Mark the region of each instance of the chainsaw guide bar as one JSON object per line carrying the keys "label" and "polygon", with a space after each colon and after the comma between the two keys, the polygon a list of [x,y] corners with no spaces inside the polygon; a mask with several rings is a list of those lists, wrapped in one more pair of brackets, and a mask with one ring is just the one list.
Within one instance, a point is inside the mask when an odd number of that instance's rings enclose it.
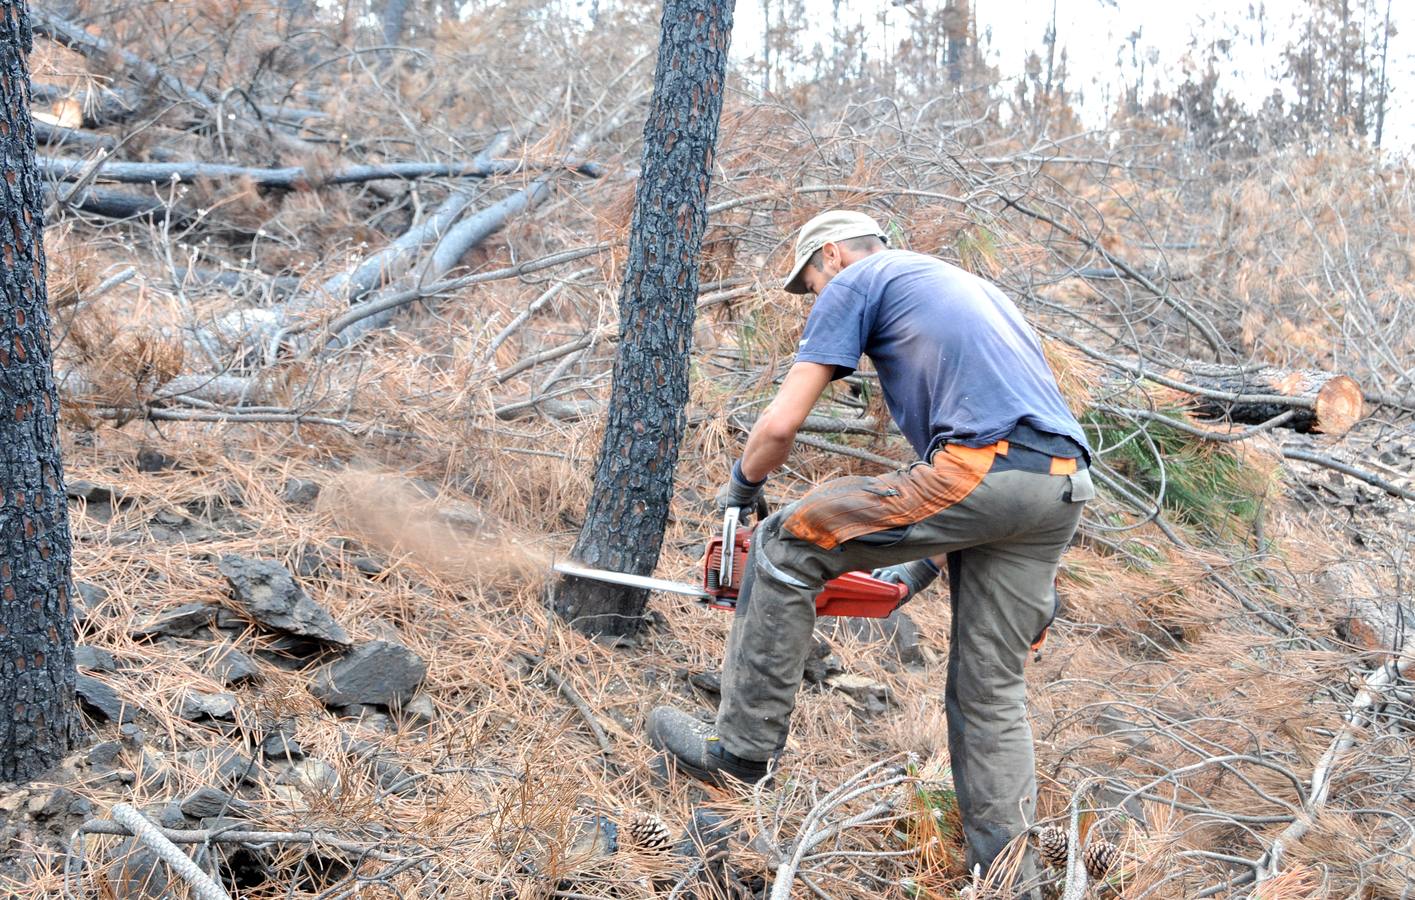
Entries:
{"label": "chainsaw guide bar", "polygon": [[699,586],[669,580],[610,571],[579,566],[571,563],[556,563],[553,567],[553,571],[560,574],[656,591],[682,594],[704,600],[712,599],[712,595]]}

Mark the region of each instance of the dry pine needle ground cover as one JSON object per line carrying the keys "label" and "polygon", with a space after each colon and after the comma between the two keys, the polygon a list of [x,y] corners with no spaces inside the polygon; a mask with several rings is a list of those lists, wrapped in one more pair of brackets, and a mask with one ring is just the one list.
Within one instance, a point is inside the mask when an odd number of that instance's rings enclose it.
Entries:
{"label": "dry pine needle ground cover", "polygon": [[[95,719],[94,740],[118,742],[4,798],[5,883],[19,897],[132,896],[138,853],[119,836],[74,835],[78,824],[126,801],[155,814],[205,785],[229,790],[228,819],[264,831],[317,832],[305,841],[203,847],[197,852],[249,897],[607,897],[711,895],[703,881],[759,893],[794,859],[798,891],[833,897],[950,897],[965,888],[940,698],[950,621],[942,587],[910,603],[917,650],[827,627],[774,787],[713,793],[656,777],[642,723],[659,702],[710,710],[729,618],[659,595],[639,638],[613,645],[586,639],[546,613],[547,568],[571,546],[587,497],[613,353],[646,66],[631,46],[540,27],[535,47],[600,80],[566,87],[519,68],[514,13],[437,30],[416,65],[379,69],[350,62],[307,76],[347,157],[377,161],[379,135],[429,158],[467,158],[510,128],[503,155],[533,161],[559,157],[588,129],[604,178],[557,177],[542,205],[468,251],[452,274],[488,271],[582,247],[586,255],[532,274],[437,290],[352,347],[325,354],[257,355],[195,339],[233,308],[278,305],[274,276],[294,278],[301,297],[385,244],[457,188],[475,191],[474,210],[525,188],[533,175],[508,175],[470,186],[415,182],[384,194],[342,187],[269,193],[237,180],[171,188],[198,223],[114,224],[66,211],[49,229],[50,286],[64,414],[76,581],[88,586],[79,642],[113,658],[83,673],[114,688],[141,734]],[[1102,493],[1061,571],[1062,617],[1028,676],[1043,824],[1069,825],[1119,849],[1093,895],[1191,897],[1245,874],[1299,821],[1258,897],[1403,896],[1414,879],[1409,671],[1348,729],[1348,711],[1382,658],[1335,636],[1351,599],[1398,602],[1409,530],[1389,501],[1283,460],[1283,434],[1220,444],[1099,409],[1142,407],[1191,423],[1182,397],[1113,363],[1123,356],[1159,372],[1206,351],[1197,321],[1215,322],[1230,360],[1348,372],[1374,392],[1396,391],[1415,344],[1407,309],[1411,260],[1409,173],[1348,148],[1217,165],[1165,132],[1077,138],[1064,151],[1094,164],[1039,164],[1055,150],[981,109],[903,116],[870,96],[811,116],[735,95],[724,114],[693,359],[693,397],[660,576],[693,581],[712,501],[752,417],[788,364],[809,301],[775,291],[795,227],[825,206],[865,207],[887,224],[898,244],[939,255],[1004,284],[1037,324],[1064,389],[1123,488]],[[216,565],[227,554],[279,561],[358,644],[396,640],[428,664],[415,706],[334,711],[310,692],[313,672],[330,660],[252,622]],[[831,476],[872,472],[909,458],[867,373],[836,388],[768,496],[782,504]],[[1344,437],[1301,437],[1324,452],[1359,461],[1396,446],[1381,474],[1410,484],[1409,411],[1392,402]],[[223,148],[167,111],[154,114],[133,152],[164,145],[195,154],[277,154],[258,134],[233,132]],[[97,63],[41,43],[34,62],[41,83],[74,86],[104,77]],[[222,606],[219,627],[154,638],[145,625],[192,602]],[[306,762],[239,765],[200,750],[249,752],[276,733],[299,743]],[[252,10],[204,8],[190,28],[239,48]],[[162,394],[178,376],[244,379],[241,402]],[[627,836],[651,813],[687,853],[636,852]],[[111,36],[151,50],[166,12],[148,10]],[[223,647],[250,654],[258,672],[232,687],[214,661]],[[229,716],[185,715],[191,692],[234,694]],[[202,286],[179,271],[204,265],[243,273],[234,286]],[[224,84],[258,79],[236,52],[206,73]],[[690,848],[709,831],[730,835],[726,868]],[[1312,777],[1340,736],[1349,737],[1316,803]],[[1117,260],[1135,262],[1154,290],[1112,275]],[[1327,577],[1337,562],[1361,567],[1360,589]],[[295,317],[312,328],[334,315],[328,302]],[[619,825],[623,851],[605,853],[603,822]],[[337,167],[327,146],[301,163]]]}

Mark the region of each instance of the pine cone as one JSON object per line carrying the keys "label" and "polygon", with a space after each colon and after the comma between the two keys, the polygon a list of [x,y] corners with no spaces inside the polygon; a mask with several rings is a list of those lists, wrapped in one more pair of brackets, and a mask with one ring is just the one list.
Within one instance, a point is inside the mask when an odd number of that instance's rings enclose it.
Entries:
{"label": "pine cone", "polygon": [[672,848],[673,842],[672,833],[660,817],[652,813],[640,812],[635,814],[628,824],[624,832],[624,843],[628,848],[637,852],[666,853]]}
{"label": "pine cone", "polygon": [[1088,844],[1083,855],[1083,861],[1088,874],[1094,881],[1102,881],[1114,866],[1119,857],[1119,850],[1115,844],[1107,840],[1097,840]]}
{"label": "pine cone", "polygon": [[1039,853],[1045,863],[1053,868],[1062,870],[1066,868],[1068,852],[1068,840],[1067,833],[1062,828],[1053,825],[1044,827],[1037,832],[1037,843]]}

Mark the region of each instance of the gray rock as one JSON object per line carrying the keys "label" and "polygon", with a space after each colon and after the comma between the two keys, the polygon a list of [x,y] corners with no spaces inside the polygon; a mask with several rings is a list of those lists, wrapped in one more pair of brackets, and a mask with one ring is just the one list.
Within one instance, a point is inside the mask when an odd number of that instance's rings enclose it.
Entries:
{"label": "gray rock", "polygon": [[234,694],[227,692],[206,693],[189,689],[183,696],[180,712],[181,717],[190,721],[198,721],[206,719],[233,720],[237,706],[237,699]]}
{"label": "gray rock", "polygon": [[362,730],[378,733],[390,733],[395,730],[391,717],[376,706],[360,704],[351,704],[333,708],[340,716],[357,720],[357,727]]}
{"label": "gray rock", "polygon": [[694,810],[684,836],[673,850],[678,857],[700,864],[690,877],[688,884],[688,896],[699,897],[733,896],[736,892],[736,885],[731,873],[730,858],[731,845],[735,830],[730,819],[705,808],[699,807]]}
{"label": "gray rock", "polygon": [[282,496],[285,501],[292,505],[307,505],[312,503],[318,498],[321,488],[319,483],[309,480],[291,477],[285,483]]}
{"label": "gray rock", "polygon": [[133,629],[132,636],[141,639],[163,636],[178,637],[189,637],[200,629],[212,624],[219,609],[215,604],[197,602],[186,604],[159,613],[151,617]]}
{"label": "gray rock", "polygon": [[271,761],[288,761],[295,762],[305,758],[305,753],[301,745],[296,741],[294,737],[282,731],[277,731],[266,736],[262,741],[259,748],[264,758]]}
{"label": "gray rock", "polygon": [[831,675],[825,682],[828,686],[846,695],[852,701],[852,705],[859,711],[871,714],[879,714],[886,711],[891,698],[889,688],[885,685],[863,676],[846,673]]}
{"label": "gray rock", "polygon": [[86,757],[87,763],[91,768],[103,770],[109,769],[115,766],[124,749],[122,744],[116,741],[106,741],[95,745],[88,750]]}
{"label": "gray rock", "polygon": [[128,789],[137,782],[137,773],[129,769],[123,768],[114,768],[84,781],[87,788],[106,791],[116,791],[126,794]]}
{"label": "gray rock", "polygon": [[83,582],[75,582],[76,595],[71,595],[71,606],[76,624],[81,626],[108,614],[108,592],[99,586]]}
{"label": "gray rock", "polygon": [[84,711],[98,720],[121,723],[131,721],[135,711],[131,705],[124,702],[113,688],[92,676],[79,673],[76,677],[75,687],[76,695]]}
{"label": "gray rock", "polygon": [[116,661],[112,654],[105,650],[86,645],[75,645],[75,665],[80,668],[98,672],[113,672],[117,669]]}
{"label": "gray rock", "polygon": [[251,758],[230,748],[211,749],[205,748],[173,754],[173,763],[190,769],[204,781],[226,788],[231,788],[243,783],[259,784],[263,773]]}
{"label": "gray rock", "polygon": [[109,596],[109,592],[100,586],[85,582],[74,582],[82,601],[91,607],[96,608],[105,604]]}
{"label": "gray rock", "polygon": [[218,678],[225,686],[235,686],[255,680],[259,675],[259,667],[255,660],[245,653],[228,644],[224,644],[202,650],[196,661],[200,669]]}
{"label": "gray rock", "polygon": [[163,509],[156,513],[151,521],[156,524],[172,527],[178,527],[186,524],[189,520],[186,516],[174,510],[168,509]]}
{"label": "gray rock", "polygon": [[1151,745],[1151,738],[1158,730],[1154,722],[1146,716],[1128,708],[1107,704],[1095,711],[1095,725],[1100,732],[1109,736],[1133,750],[1142,751],[1149,749]]}
{"label": "gray rock", "polygon": [[341,646],[348,646],[350,642],[348,634],[327,611],[308,597],[284,567],[272,561],[251,559],[234,555],[225,555],[220,558],[219,568],[231,584],[234,598],[262,625],[294,635],[310,638]]}
{"label": "gray rock", "polygon": [[136,455],[136,462],[138,471],[148,473],[160,471],[170,465],[171,461],[166,455],[155,449],[148,447],[140,448]]}
{"label": "gray rock", "polygon": [[415,727],[429,724],[437,719],[437,711],[429,696],[424,693],[420,693],[404,705],[400,711],[403,722],[408,725]]}
{"label": "gray rock", "polygon": [[384,572],[385,567],[375,559],[365,556],[355,557],[352,562],[356,570],[365,575],[371,577],[376,577]]}
{"label": "gray rock", "polygon": [[179,804],[174,800],[143,807],[144,814],[163,828],[176,829],[183,829],[189,827],[189,823]]}
{"label": "gray rock", "polygon": [[341,736],[341,748],[356,762],[362,765],[380,789],[402,796],[416,793],[422,780],[418,775],[398,762],[396,755],[384,749],[378,744],[347,734]]}
{"label": "gray rock", "polygon": [[804,668],[803,675],[806,682],[814,684],[826,683],[829,679],[844,672],[844,668],[840,658],[831,652],[821,656],[813,655],[807,659]]}
{"label": "gray rock", "polygon": [[26,807],[28,815],[37,820],[48,820],[69,814],[71,806],[81,799],[72,791],[62,786],[51,790],[33,794],[29,799]]}
{"label": "gray rock", "polygon": [[836,630],[848,632],[860,640],[872,642],[885,642],[898,660],[906,664],[916,664],[924,661],[917,624],[902,610],[897,610],[884,619],[856,617],[839,617],[836,621]]}
{"label": "gray rock", "polygon": [[410,700],[426,675],[427,665],[418,655],[403,645],[388,641],[376,640],[363,645],[344,657],[317,670],[311,684],[311,692],[326,704],[332,706],[364,704],[398,707]]}
{"label": "gray rock", "polygon": [[247,631],[250,627],[250,621],[234,610],[224,607],[219,607],[214,621],[215,628],[224,632],[231,632],[238,635]]}
{"label": "gray rock", "polygon": [[26,787],[21,787],[0,797],[0,819],[7,819],[15,815],[19,810],[25,806],[29,799],[30,793]]}
{"label": "gray rock", "polygon": [[295,563],[295,570],[297,575],[303,578],[313,577],[323,572],[328,563],[325,553],[316,547],[306,547],[300,551]]}
{"label": "gray rock", "polygon": [[317,758],[307,758],[288,765],[276,780],[276,784],[292,785],[306,792],[321,794],[332,797],[337,795],[340,783],[340,778],[337,771],[325,761]]}
{"label": "gray rock", "polygon": [[287,634],[273,634],[260,642],[259,647],[252,653],[258,660],[269,662],[286,671],[305,671],[312,661],[323,662],[336,658],[339,654],[330,651],[337,649],[334,645],[310,638]]}
{"label": "gray rock", "polygon": [[721,674],[717,672],[695,672],[689,675],[689,682],[695,687],[709,694],[720,695],[722,690]]}
{"label": "gray rock", "polygon": [[171,896],[171,882],[167,872],[167,866],[150,850],[133,838],[127,838],[120,843],[114,852],[115,858],[105,872],[107,884],[113,891],[115,896],[130,900],[155,900]]}
{"label": "gray rock", "polygon": [[144,787],[151,793],[161,792],[166,786],[169,775],[169,769],[165,763],[161,753],[144,748],[141,752],[139,771],[139,776]]}
{"label": "gray rock", "polygon": [[66,483],[65,488],[67,496],[72,499],[80,499],[90,502],[107,502],[113,499],[117,492],[113,488],[82,480],[74,480]]}
{"label": "gray rock", "polygon": [[251,804],[217,788],[205,786],[196,790],[181,801],[180,806],[181,811],[185,816],[196,819],[204,819],[219,816],[246,815],[252,808]]}
{"label": "gray rock", "polygon": [[122,724],[119,730],[121,744],[126,749],[135,751],[141,748],[145,741],[145,736],[141,727],[133,723]]}

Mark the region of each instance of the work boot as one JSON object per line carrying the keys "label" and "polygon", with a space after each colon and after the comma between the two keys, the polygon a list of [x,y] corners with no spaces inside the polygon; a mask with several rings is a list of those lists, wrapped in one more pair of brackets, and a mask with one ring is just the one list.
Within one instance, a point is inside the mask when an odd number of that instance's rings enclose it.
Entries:
{"label": "work boot", "polygon": [[739,757],[723,747],[714,727],[672,707],[663,706],[652,709],[647,730],[651,745],[666,753],[675,767],[701,781],[720,787],[726,787],[731,779],[753,785],[767,775],[768,763]]}

